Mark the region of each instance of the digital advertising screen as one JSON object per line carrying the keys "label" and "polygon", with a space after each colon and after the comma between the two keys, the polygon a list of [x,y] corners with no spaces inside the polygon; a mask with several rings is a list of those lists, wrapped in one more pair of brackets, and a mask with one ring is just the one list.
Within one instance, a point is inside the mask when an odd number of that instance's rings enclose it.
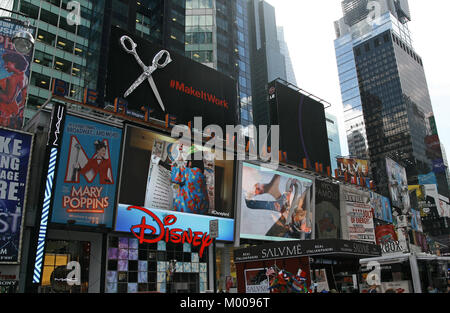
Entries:
{"label": "digital advertising screen", "polygon": [[[112,27],[111,31],[105,101],[113,103],[116,98],[122,98],[128,102],[127,110],[137,114],[142,114],[149,112],[151,118],[164,121],[167,113],[176,118],[176,123],[186,125],[196,117],[202,117],[204,125],[216,124],[225,129],[225,125],[234,125],[238,124],[237,103],[237,85],[235,80],[224,74],[207,66],[159,46],[141,37],[127,32],[117,27]],[[144,76],[144,68],[138,63],[137,58],[147,67],[155,69],[150,75]]]}
{"label": "digital advertising screen", "polygon": [[71,223],[84,226],[97,226],[102,224],[109,228],[112,228],[114,210],[115,206],[116,188],[118,180],[118,170],[122,137],[122,129],[74,116],[67,115],[64,128],[54,196],[51,222],[64,224]]}
{"label": "digital advertising screen", "polygon": [[0,127],[0,263],[17,264],[20,262],[20,255],[22,240],[22,233],[24,216],[24,212],[26,204],[26,195],[32,151],[33,135]]}
{"label": "digital advertising screen", "polygon": [[[216,160],[211,152],[202,146],[182,144],[173,138],[144,128],[127,125],[123,153],[119,201],[115,230],[122,232],[130,232],[133,226],[140,224],[145,215],[141,209],[127,209],[131,206],[137,206],[151,211],[162,222],[167,215],[172,215],[177,219],[173,226],[181,230],[189,230],[209,233],[209,222],[214,219],[219,221],[219,235],[217,240],[224,241],[234,241],[234,205],[233,201],[234,167],[234,160]],[[145,221],[157,228],[153,234],[160,234],[160,228],[155,220],[148,217]]]}
{"label": "digital advertising screen", "polygon": [[322,103],[312,98],[277,81],[269,83],[269,94],[271,113],[271,121],[272,125],[280,125],[280,150],[286,153],[287,161],[297,165],[302,163],[305,158],[314,169],[316,163],[321,164],[325,173],[328,167],[331,167],[329,145],[324,106]]}
{"label": "digital advertising screen", "polygon": [[267,169],[263,169],[258,165],[243,162],[242,171],[241,211],[240,238],[250,239],[280,241],[288,240],[311,239],[312,237],[313,213],[312,180],[279,171],[275,171]]}

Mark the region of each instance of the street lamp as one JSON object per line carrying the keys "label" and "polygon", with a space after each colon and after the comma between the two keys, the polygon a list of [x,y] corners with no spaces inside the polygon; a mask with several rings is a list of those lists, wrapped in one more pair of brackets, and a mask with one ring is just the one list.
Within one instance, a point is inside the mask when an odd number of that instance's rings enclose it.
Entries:
{"label": "street lamp", "polygon": [[[33,35],[27,30],[20,30],[13,35],[12,41],[17,52],[27,55],[31,52],[34,46],[35,41]],[[17,12],[6,9],[0,8],[0,10],[6,11],[11,13],[20,15],[29,18],[27,15],[20,12]],[[30,26],[29,20],[24,22],[21,23],[23,23],[25,27],[29,28]],[[3,19],[9,19],[18,21],[20,21],[9,17],[2,17],[0,20]]]}

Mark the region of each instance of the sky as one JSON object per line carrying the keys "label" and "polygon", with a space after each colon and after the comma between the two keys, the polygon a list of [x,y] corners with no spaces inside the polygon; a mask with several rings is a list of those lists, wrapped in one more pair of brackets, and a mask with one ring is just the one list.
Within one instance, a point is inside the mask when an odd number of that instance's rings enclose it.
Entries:
{"label": "sky", "polygon": [[[338,118],[341,141],[342,155],[348,155],[348,147],[345,134],[343,113],[334,45],[335,34],[333,22],[342,17],[341,0],[265,0],[275,7],[276,13],[277,25],[284,27],[285,37],[293,65],[298,87],[307,91],[331,103],[332,107],[327,110]],[[412,35],[414,49],[422,58],[440,138],[450,158],[450,74],[450,42],[448,38],[449,24],[446,17],[450,11],[450,1],[446,0],[409,0],[412,20],[408,25]]]}

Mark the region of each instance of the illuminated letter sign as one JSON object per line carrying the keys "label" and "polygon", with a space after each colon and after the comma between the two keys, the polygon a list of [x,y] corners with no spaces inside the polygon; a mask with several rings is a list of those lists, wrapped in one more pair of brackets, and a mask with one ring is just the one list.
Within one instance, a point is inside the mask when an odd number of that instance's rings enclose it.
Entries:
{"label": "illuminated letter sign", "polygon": [[[159,229],[159,235],[153,239],[144,239],[145,235],[157,235],[157,229],[153,226],[146,224],[146,217],[143,216],[139,225],[132,225],[130,231],[135,237],[139,239],[140,244],[144,243],[155,243],[164,240],[165,242],[180,243],[189,243],[195,246],[200,246],[199,255],[200,259],[203,256],[204,249],[211,245],[213,239],[205,232],[192,231],[190,228],[186,231],[176,228],[169,229],[168,226],[172,226],[176,223],[177,219],[174,215],[168,215],[161,221],[156,214],[144,208],[136,206],[131,206],[127,208],[128,211],[135,210],[139,210],[147,214],[151,219],[155,221]],[[150,231],[150,234],[145,234],[146,229]],[[135,231],[136,228],[138,232]]]}

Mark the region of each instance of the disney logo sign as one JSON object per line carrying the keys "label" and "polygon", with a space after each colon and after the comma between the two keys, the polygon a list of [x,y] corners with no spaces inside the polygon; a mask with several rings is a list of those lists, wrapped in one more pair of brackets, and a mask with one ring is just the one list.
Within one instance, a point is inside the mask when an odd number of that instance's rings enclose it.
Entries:
{"label": "disney logo sign", "polygon": [[[177,222],[177,217],[173,215],[168,215],[162,220],[150,210],[137,206],[129,206],[126,211],[137,210],[141,211],[151,217],[156,223],[159,229],[159,235],[153,239],[146,239],[144,235],[157,235],[158,233],[157,229],[153,226],[146,223],[146,216],[143,216],[140,224],[131,226],[130,231],[135,237],[139,239],[140,244],[144,243],[155,243],[164,240],[165,242],[180,243],[184,243],[186,242],[194,246],[200,246],[199,257],[201,258],[205,249],[214,241],[207,232],[193,231],[189,228],[188,230],[184,230],[177,228],[168,228]],[[151,233],[145,233],[148,229]]]}

